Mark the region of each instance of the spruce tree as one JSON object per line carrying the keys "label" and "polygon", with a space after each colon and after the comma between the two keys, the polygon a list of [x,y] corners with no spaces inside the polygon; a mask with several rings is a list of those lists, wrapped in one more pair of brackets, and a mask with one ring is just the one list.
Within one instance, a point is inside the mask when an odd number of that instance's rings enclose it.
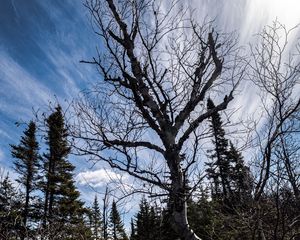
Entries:
{"label": "spruce tree", "polygon": [[46,120],[47,133],[46,142],[48,146],[48,153],[44,155],[44,168],[46,172],[44,181],[41,183],[44,187],[45,196],[44,207],[44,225],[48,219],[50,222],[53,216],[53,211],[55,207],[55,201],[57,201],[59,186],[63,176],[58,175],[63,172],[62,168],[67,157],[70,152],[70,148],[67,142],[67,131],[65,127],[64,120],[61,107],[57,106],[54,111]]}
{"label": "spruce tree", "polygon": [[253,186],[253,181],[249,167],[245,165],[243,158],[240,152],[236,149],[232,143],[231,141],[230,143],[230,147],[228,153],[228,157],[229,161],[233,164],[232,170],[231,177],[233,184],[234,198],[236,202],[243,203],[249,202],[251,198],[251,193]]}
{"label": "spruce tree", "polygon": [[97,196],[95,196],[93,204],[90,210],[90,226],[92,233],[92,235],[93,239],[97,240],[102,239],[101,234],[102,236],[102,221],[100,208]]}
{"label": "spruce tree", "polygon": [[75,168],[71,163],[66,160],[58,164],[59,168],[57,172],[59,181],[59,186],[56,188],[58,189],[56,195],[57,201],[55,202],[55,206],[59,220],[65,223],[69,223],[76,224],[82,222],[85,210],[83,202],[79,200],[80,195],[79,191],[75,188],[75,182],[73,179],[73,172]]}
{"label": "spruce tree", "polygon": [[0,239],[18,239],[19,236],[24,236],[24,230],[22,227],[22,213],[19,206],[22,206],[22,195],[17,192],[12,183],[7,173],[5,177],[2,174],[0,177]]}
{"label": "spruce tree", "polygon": [[[213,135],[213,140],[214,148],[211,155],[212,162],[206,164],[209,166],[207,170],[208,178],[212,179],[212,195],[213,199],[222,201],[228,209],[242,205],[249,201],[251,197],[252,183],[252,179],[249,168],[245,164],[241,153],[236,149],[232,143],[226,139],[222,121],[219,112],[212,115],[210,120],[211,124],[210,125]],[[207,104],[208,109],[214,108],[214,102],[209,98]]]}
{"label": "spruce tree", "polygon": [[209,195],[203,185],[200,185],[199,189],[200,193],[195,200],[190,199],[188,203],[188,213],[189,221],[195,232],[202,240],[221,239],[218,235],[219,234],[218,230],[222,228],[223,221],[222,216],[218,210],[218,203],[210,200]]}
{"label": "spruce tree", "polygon": [[61,107],[57,106],[54,111],[46,120],[48,153],[44,155],[44,164],[45,176],[41,184],[45,193],[44,206],[44,220],[43,218],[44,228],[47,223],[62,226],[65,232],[65,238],[76,235],[79,226],[84,229],[84,214],[86,210],[83,206],[83,202],[79,200],[80,194],[76,189],[73,178],[73,172],[75,167],[67,160],[71,149],[67,141],[68,134],[65,125],[64,118]]}
{"label": "spruce tree", "polygon": [[140,209],[136,217],[136,239],[148,239],[150,240],[150,233],[152,225],[151,227],[150,224],[150,208],[148,203],[144,197],[141,201],[140,205]]}
{"label": "spruce tree", "polygon": [[124,225],[121,220],[119,211],[118,210],[115,201],[113,201],[111,211],[110,213],[109,224],[110,231],[109,232],[110,238],[114,240],[128,240],[124,227]]}
{"label": "spruce tree", "polygon": [[135,239],[140,240],[145,239],[154,240],[159,239],[159,227],[160,223],[159,218],[155,211],[154,207],[149,205],[149,204],[144,197],[141,201],[140,205],[140,209],[136,217],[136,222]]}
{"label": "spruce tree", "polygon": [[[212,197],[216,199],[228,199],[231,193],[230,178],[231,164],[228,158],[228,141],[225,137],[225,132],[222,126],[223,125],[219,112],[215,112],[210,119],[210,126],[212,130],[214,149],[210,157],[213,162],[207,163],[208,167],[207,171],[208,175],[208,178],[212,179],[212,185],[213,183],[212,192]],[[208,98],[207,105],[207,109],[213,109],[215,106],[212,100]]]}
{"label": "spruce tree", "polygon": [[25,192],[25,202],[22,211],[22,219],[23,225],[26,232],[27,222],[31,211],[32,203],[30,202],[32,197],[31,194],[36,188],[36,184],[38,177],[39,162],[40,158],[39,153],[39,145],[36,139],[36,124],[32,121],[29,122],[28,127],[24,132],[24,135],[22,136],[19,145],[11,145],[11,150],[12,156],[16,159],[14,162],[15,169],[19,176],[17,180],[24,188]]}

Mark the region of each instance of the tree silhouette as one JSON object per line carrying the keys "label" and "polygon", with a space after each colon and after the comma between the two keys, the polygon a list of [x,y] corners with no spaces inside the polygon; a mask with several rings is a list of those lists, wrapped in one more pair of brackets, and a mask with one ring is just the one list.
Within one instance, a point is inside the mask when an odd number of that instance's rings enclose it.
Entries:
{"label": "tree silhouette", "polygon": [[[67,159],[71,149],[67,139],[68,135],[64,120],[64,118],[61,107],[57,106],[54,112],[52,112],[46,120],[48,153],[44,155],[44,164],[45,176],[40,184],[45,194],[44,203],[44,210],[43,223],[45,228],[48,222],[50,229],[54,227],[55,229],[60,228],[64,229],[65,237],[74,235],[79,225],[84,229],[84,221],[83,216],[86,211],[83,206],[83,202],[79,200],[80,193],[78,191],[75,186],[73,176],[73,172],[75,168]],[[58,234],[53,232],[49,234]],[[56,225],[63,226],[65,227],[59,227]]]}
{"label": "tree silhouette", "polygon": [[[105,47],[98,56],[89,61],[82,61],[96,65],[104,79],[91,91],[87,91],[81,100],[74,105],[78,118],[72,131],[76,147],[80,154],[87,154],[94,160],[104,160],[112,167],[125,172],[138,179],[145,182],[145,186],[151,185],[156,192],[152,194],[167,194],[172,200],[171,209],[172,228],[185,239],[199,239],[190,228],[187,219],[187,201],[194,186],[187,186],[187,182],[194,165],[198,160],[195,153],[199,150],[200,129],[214,113],[224,110],[233,98],[233,92],[237,83],[243,74],[243,68],[237,51],[233,50],[236,41],[228,35],[216,33],[211,23],[198,24],[185,13],[188,13],[173,2],[167,10],[154,1],[97,1],[86,1],[86,5],[92,17],[94,26]],[[220,86],[227,86],[228,94],[211,109],[206,109],[205,103],[209,95],[214,96]],[[139,155],[143,151],[148,153],[146,158]],[[153,19],[153,24],[148,24],[149,19]],[[232,75],[236,76],[233,80]]]}
{"label": "tree silhouette", "polygon": [[27,222],[31,211],[32,203],[30,203],[31,195],[32,191],[36,189],[36,183],[38,179],[38,172],[40,161],[39,149],[39,145],[36,139],[36,126],[34,122],[30,121],[27,128],[24,132],[24,134],[21,138],[19,145],[11,145],[11,150],[12,156],[16,159],[14,162],[15,169],[19,176],[17,180],[24,187],[25,191],[25,201],[23,209],[22,218],[23,225],[25,229],[23,234],[22,239],[24,239],[26,234]]}
{"label": "tree silhouette", "polygon": [[109,232],[110,237],[114,240],[128,240],[128,238],[125,231],[124,226],[121,220],[119,211],[118,210],[115,201],[113,201],[112,204],[111,212],[110,213],[109,224],[110,234]]}

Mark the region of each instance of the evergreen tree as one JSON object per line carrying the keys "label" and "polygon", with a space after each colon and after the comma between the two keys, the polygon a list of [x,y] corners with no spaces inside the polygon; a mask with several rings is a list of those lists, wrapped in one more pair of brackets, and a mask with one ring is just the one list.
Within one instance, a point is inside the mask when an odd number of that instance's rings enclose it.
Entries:
{"label": "evergreen tree", "polygon": [[[210,126],[212,130],[213,138],[214,149],[211,155],[212,162],[207,163],[208,167],[207,172],[209,177],[212,181],[213,186],[212,189],[212,198],[219,199],[228,200],[230,195],[232,191],[230,183],[231,168],[231,164],[228,158],[228,141],[225,137],[225,132],[222,126],[223,124],[219,113],[217,111],[210,119]],[[208,98],[207,107],[209,109],[213,109],[215,106],[212,100]]]}
{"label": "evergreen tree", "polygon": [[150,233],[152,229],[150,228],[152,227],[150,224],[150,207],[148,203],[144,197],[141,201],[140,205],[140,209],[136,217],[136,239],[148,239],[150,240]]}
{"label": "evergreen tree", "polygon": [[[57,106],[52,114],[46,119],[47,135],[46,139],[48,147],[48,153],[44,155],[44,160],[45,178],[42,184],[44,188],[45,195],[44,210],[44,225],[48,219],[50,222],[53,216],[53,211],[55,207],[55,201],[57,201],[58,193],[60,183],[64,177],[59,175],[65,170],[63,168],[66,162],[67,157],[70,152],[70,148],[67,142],[67,131],[65,127],[63,114],[60,106]],[[66,166],[69,167],[69,164]]]}
{"label": "evergreen tree", "polygon": [[44,164],[45,176],[41,184],[45,193],[44,206],[44,212],[43,223],[45,228],[47,222],[58,229],[57,224],[64,229],[64,238],[67,239],[71,236],[74,236],[79,232],[75,231],[81,228],[85,228],[84,219],[84,214],[86,210],[83,206],[83,202],[79,201],[80,194],[76,189],[73,178],[73,172],[75,167],[69,162],[67,158],[71,149],[68,143],[67,138],[68,136],[64,121],[64,117],[60,106],[57,106],[52,114],[46,119],[48,153],[44,155]]}
{"label": "evergreen tree", "polygon": [[113,201],[111,210],[110,215],[109,223],[110,233],[109,232],[110,237],[114,240],[128,240],[128,238],[124,229],[124,226],[121,220],[119,211],[118,210],[115,201]]}
{"label": "evergreen tree", "polygon": [[253,181],[249,167],[245,165],[243,158],[240,152],[239,153],[234,146],[231,141],[230,143],[230,147],[228,153],[228,158],[230,162],[232,162],[233,167],[232,168],[232,172],[231,177],[233,184],[234,197],[237,203],[238,202],[247,202],[250,200],[251,196],[251,192],[253,188]]}
{"label": "evergreen tree", "polygon": [[39,163],[40,157],[38,152],[39,150],[39,145],[36,139],[36,126],[34,122],[30,121],[27,128],[24,132],[24,136],[22,136],[19,145],[11,145],[12,151],[11,149],[12,156],[16,159],[14,162],[15,169],[19,176],[17,180],[25,189],[25,201],[22,213],[22,220],[24,228],[28,227],[27,226],[27,221],[32,210],[32,205],[30,201],[31,199],[31,195],[32,191],[36,189],[36,182],[38,178],[38,174]]}
{"label": "evergreen tree", "polygon": [[93,204],[91,209],[90,210],[90,225],[93,239],[98,240],[103,238],[101,238],[102,232],[102,221],[100,208],[97,196],[95,196]]}
{"label": "evergreen tree", "polygon": [[[207,170],[208,176],[212,181],[213,186],[212,189],[212,197],[216,200],[222,200],[225,205],[230,208],[248,204],[251,199],[252,179],[249,168],[245,164],[242,155],[234,146],[234,145],[225,138],[225,132],[222,126],[223,124],[219,113],[214,113],[211,118],[211,127],[213,134],[213,138],[214,148],[213,153],[211,156],[212,162],[208,163],[208,168]],[[207,107],[211,110],[214,106],[212,100],[208,99]]]}
{"label": "evergreen tree", "polygon": [[79,200],[80,195],[79,191],[75,188],[75,182],[73,179],[73,171],[75,168],[71,163],[66,160],[58,164],[59,168],[57,172],[59,181],[59,185],[57,189],[57,202],[55,202],[56,215],[57,215],[60,221],[75,224],[83,221],[83,215],[86,210],[83,202]]}
{"label": "evergreen tree", "polygon": [[160,223],[159,218],[155,211],[154,207],[149,205],[149,204],[144,197],[141,201],[140,205],[140,209],[136,217],[136,222],[135,239],[140,240],[144,239],[153,240],[159,239],[159,229]]}
{"label": "evergreen tree", "polygon": [[192,201],[191,199],[188,203],[188,213],[189,221],[195,232],[201,239],[205,240],[212,239],[216,239],[213,237],[216,230],[214,230],[216,226],[216,221],[220,221],[220,217],[215,215],[214,210],[214,204],[217,204],[213,201],[208,201],[209,197],[206,191],[206,188],[205,190],[201,184],[200,187],[200,196],[199,196],[197,201]]}
{"label": "evergreen tree", "polygon": [[12,182],[6,174],[5,178],[2,174],[0,177],[0,239],[18,239],[18,236],[22,236],[25,234],[19,234],[22,229],[22,213],[20,210],[20,206],[22,206],[21,196],[16,190],[13,186]]}

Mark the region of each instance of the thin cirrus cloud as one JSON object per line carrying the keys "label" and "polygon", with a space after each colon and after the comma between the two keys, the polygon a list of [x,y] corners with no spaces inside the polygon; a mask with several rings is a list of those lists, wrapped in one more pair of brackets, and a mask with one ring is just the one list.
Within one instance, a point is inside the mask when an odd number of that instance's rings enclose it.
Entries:
{"label": "thin cirrus cloud", "polygon": [[[78,63],[89,56],[89,52],[97,44],[91,44],[93,35],[88,27],[89,23],[86,18],[85,12],[81,1],[62,1],[54,0],[50,2],[46,1],[32,0],[25,1],[19,0],[9,0],[1,3],[0,14],[0,133],[0,148],[6,156],[10,156],[9,149],[9,144],[15,144],[24,129],[15,127],[14,122],[26,122],[33,118],[32,108],[39,109],[46,109],[50,101],[64,104],[64,100],[70,101],[84,87],[94,73],[90,66]],[[5,167],[10,167],[11,157],[5,163]]]}
{"label": "thin cirrus cloud", "polygon": [[3,161],[5,156],[3,151],[0,149],[0,162]]}
{"label": "thin cirrus cloud", "polygon": [[[79,61],[87,56],[87,51],[83,48],[90,45],[86,44],[90,39],[87,33],[85,38],[81,36],[82,28],[77,28],[88,24],[82,20],[85,16],[79,13],[79,9],[83,8],[77,1],[74,5],[72,1],[65,1],[63,5],[58,1],[51,1],[51,4],[44,1],[31,0],[25,3],[19,0],[13,1],[7,1],[4,5],[0,28],[0,35],[4,43],[1,47],[1,67],[2,75],[0,79],[2,85],[7,88],[9,84],[11,95],[4,98],[1,104],[5,101],[11,104],[23,97],[29,109],[39,101],[46,88],[47,95],[45,99],[51,100],[50,95],[54,96],[54,94],[62,99],[71,99],[78,92],[89,77],[89,72],[83,73],[87,68],[79,66]],[[15,98],[14,93],[23,92],[19,97]],[[26,77],[19,76],[24,72]],[[28,98],[32,98],[31,103]],[[8,77],[12,79],[8,81]],[[40,103],[43,105],[44,101]]]}
{"label": "thin cirrus cloud", "polygon": [[[33,0],[7,0],[1,3],[0,14],[0,144],[0,159],[9,156],[8,144],[17,140],[22,130],[14,128],[13,123],[20,119],[29,120],[32,116],[31,110],[33,106],[38,108],[47,104],[56,97],[60,100],[71,99],[82,89],[86,87],[90,79],[99,78],[93,67],[78,63],[83,59],[89,59],[95,55],[95,48],[98,44],[97,39],[90,24],[87,12],[83,5],[83,1],[65,0],[53,0],[49,1]],[[241,37],[241,43],[246,44],[252,41],[254,34],[258,33],[265,24],[270,24],[276,17],[289,28],[294,26],[300,22],[300,0],[192,0],[189,1],[191,8],[195,8],[194,16],[200,21],[204,18],[216,19],[217,28],[226,31],[236,30]],[[103,187],[108,180],[117,180],[122,176],[107,170],[98,169],[94,171],[79,170],[80,172],[76,178],[80,186],[84,186],[88,183],[96,187]],[[249,91],[249,86],[245,84],[240,86],[243,91],[235,99],[230,108],[241,108],[239,117],[245,116],[245,113],[249,113],[249,109],[255,110],[259,100],[252,100],[256,90]]]}
{"label": "thin cirrus cloud", "polygon": [[0,64],[0,76],[2,87],[0,90],[1,95],[4,99],[1,103],[1,112],[4,112],[9,115],[17,116],[23,116],[27,117],[32,114],[30,109],[26,106],[36,106],[46,104],[51,97],[53,92],[41,82],[36,79],[25,69],[16,62],[9,56],[6,53],[0,52],[1,59]]}

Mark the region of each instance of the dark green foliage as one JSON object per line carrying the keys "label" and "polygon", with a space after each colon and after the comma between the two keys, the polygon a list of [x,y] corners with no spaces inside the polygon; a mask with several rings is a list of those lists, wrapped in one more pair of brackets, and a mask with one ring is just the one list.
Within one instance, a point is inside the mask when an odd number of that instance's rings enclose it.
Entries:
{"label": "dark green foliage", "polygon": [[250,169],[249,167],[245,165],[243,158],[240,152],[239,153],[231,142],[230,143],[230,147],[227,156],[228,161],[232,163],[231,178],[232,185],[233,191],[233,200],[237,203],[249,203],[251,200],[251,192],[253,188],[253,177],[251,176]]}
{"label": "dark green foliage", "polygon": [[215,230],[217,224],[216,223],[220,218],[215,215],[213,203],[212,201],[208,201],[209,196],[204,189],[201,188],[201,194],[200,198],[197,202],[195,201],[190,200],[188,204],[188,217],[189,221],[195,232],[200,238],[204,240],[209,239],[213,239],[214,234]]}
{"label": "dark green foliage", "polygon": [[[59,185],[66,185],[70,178],[70,173],[74,168],[68,163],[66,158],[70,152],[70,148],[67,141],[67,131],[65,127],[63,114],[60,106],[59,105],[51,115],[46,119],[47,135],[46,139],[48,147],[48,153],[44,155],[44,165],[45,177],[41,183],[43,190],[45,194],[44,213],[44,225],[47,221],[51,221],[53,215],[58,215],[59,208],[56,203],[57,203],[59,199],[60,191],[64,191]],[[63,172],[66,170],[66,173]]]}
{"label": "dark green foliage", "polygon": [[[208,167],[207,171],[209,179],[212,179],[212,195],[214,199],[224,199],[224,200],[228,199],[232,191],[230,183],[231,179],[230,178],[231,172],[230,174],[231,168],[230,163],[227,158],[228,151],[228,141],[225,137],[225,132],[222,127],[222,123],[220,115],[217,111],[211,118],[211,122],[210,126],[212,130],[213,138],[214,149],[210,157],[213,162],[207,163]],[[213,109],[215,106],[212,100],[208,98],[207,107],[209,109]]]}
{"label": "dark green foliage", "polygon": [[102,239],[102,236],[101,236],[103,232],[102,229],[102,221],[100,208],[97,196],[95,196],[94,201],[92,206],[89,210],[90,228],[92,232],[92,235],[93,239],[97,240]]}
{"label": "dark green foliage", "polygon": [[[223,201],[224,206],[228,210],[240,205],[241,201],[250,201],[251,199],[252,181],[249,168],[244,163],[243,158],[233,145],[233,144],[226,139],[222,121],[219,112],[213,114],[210,120],[211,125],[214,148],[213,150],[209,151],[211,153],[210,157],[213,161],[207,163],[208,167],[207,169],[208,177],[212,182],[212,196],[213,200]],[[208,98],[207,108],[211,110],[215,106],[212,100]]]}
{"label": "dark green foliage", "polygon": [[22,221],[22,213],[21,208],[22,204],[21,200],[22,200],[20,193],[15,190],[11,181],[8,176],[8,175],[4,177],[3,174],[0,178],[0,239],[16,239],[20,236],[24,236],[24,232]]}
{"label": "dark green foliage", "polygon": [[45,195],[44,202],[44,209],[43,224],[45,229],[50,228],[51,229],[62,228],[59,226],[64,226],[63,229],[65,234],[63,238],[67,239],[71,236],[75,236],[79,226],[84,226],[84,214],[87,210],[83,207],[83,203],[79,199],[80,194],[75,187],[73,177],[74,166],[67,159],[70,149],[67,139],[68,136],[64,121],[64,117],[60,105],[55,110],[46,120],[48,153],[44,155],[44,168],[45,174],[43,179],[41,182],[42,189]]}
{"label": "dark green foliage", "polygon": [[56,207],[57,211],[56,215],[57,215],[59,220],[64,222],[68,222],[74,224],[78,223],[82,220],[82,216],[86,210],[83,207],[83,202],[79,201],[80,194],[76,188],[75,188],[72,171],[74,170],[74,166],[66,161],[61,164],[61,172],[56,173],[60,175],[60,181],[57,193],[57,198]]}
{"label": "dark green foliage", "polygon": [[[86,240],[93,239],[91,231],[88,227],[87,221],[88,211],[83,205],[83,202],[79,200],[80,194],[75,186],[75,182],[73,178],[73,172],[75,168],[67,159],[71,149],[70,148],[67,139],[68,136],[61,107],[58,105],[45,121],[47,130],[46,143],[48,147],[48,151],[43,158],[43,164],[40,164],[39,145],[36,139],[36,126],[34,122],[30,122],[22,137],[18,145],[11,145],[11,151],[12,155],[15,159],[14,163],[15,169],[18,174],[17,181],[22,192],[17,192],[14,188],[8,176],[4,177],[0,175],[0,239],[10,240],[19,239],[53,239],[67,240],[82,239]],[[42,194],[38,191],[42,191],[43,195]]]}
{"label": "dark green foliage", "polygon": [[144,197],[139,206],[140,208],[138,213],[136,214],[135,221],[132,220],[131,225],[131,235],[130,240],[141,240],[145,239],[150,240],[175,240],[179,239],[178,233],[175,233],[171,225],[171,217],[169,209],[163,209],[162,211],[158,211],[158,209],[162,209],[160,205],[158,208],[150,205]]}
{"label": "dark green foliage", "polygon": [[[95,197],[93,204],[88,210],[84,207],[83,202],[79,200],[80,194],[76,188],[73,175],[74,167],[67,158],[71,150],[67,140],[68,136],[61,108],[59,106],[49,116],[46,120],[47,134],[46,141],[48,148],[43,160],[43,166],[39,164],[39,145],[36,139],[36,127],[34,122],[30,122],[18,145],[11,145],[12,155],[15,159],[14,163],[15,169],[18,174],[17,181],[21,190],[16,190],[12,182],[7,175],[0,174],[0,240],[34,239],[71,240],[79,239],[88,240],[128,240],[116,203],[113,201],[109,219],[108,237],[104,238],[105,226],[101,219],[106,219],[106,204],[104,204],[102,218],[98,198]],[[274,172],[269,185],[264,191],[259,201],[254,201],[252,194],[254,182],[250,169],[244,162],[242,155],[231,142],[227,140],[220,115],[217,113],[212,116],[210,124],[213,135],[214,148],[210,152],[211,161],[208,165],[207,173],[213,187],[199,186],[200,192],[199,196],[195,194],[188,200],[188,220],[195,233],[203,240],[255,240],[270,239],[295,240],[300,239],[300,203],[294,187],[284,180],[279,173]],[[131,233],[130,240],[180,240],[177,234],[172,230],[170,205],[172,200],[168,199],[169,206],[163,206],[153,207],[143,198],[140,204],[140,208],[131,224]],[[208,99],[208,108],[213,108],[213,102]],[[107,188],[103,203],[107,203]],[[39,190],[43,192],[44,199],[41,199]]]}
{"label": "dark green foliage", "polygon": [[[11,145],[11,150],[12,156],[16,159],[14,162],[15,169],[19,176],[17,180],[24,188],[25,194],[25,201],[22,210],[22,221],[25,229],[27,226],[27,221],[30,216],[30,213],[34,210],[31,202],[32,198],[31,194],[36,188],[36,183],[38,179],[39,159],[40,161],[39,150],[39,145],[36,139],[36,124],[32,121],[28,124],[28,128],[24,131],[24,135],[22,136],[19,145]],[[24,235],[28,231],[24,229]]]}
{"label": "dark green foliage", "polygon": [[113,201],[109,219],[109,237],[114,240],[127,240],[128,238],[125,231],[123,222],[121,221],[120,214],[117,208],[115,201]]}
{"label": "dark green foliage", "polygon": [[139,240],[145,239],[152,240],[159,240],[160,238],[159,234],[160,230],[160,218],[152,205],[151,207],[144,197],[141,201],[140,205],[140,209],[136,216],[136,223],[134,239]]}
{"label": "dark green foliage", "polygon": [[249,223],[247,217],[246,212],[238,211],[234,213],[229,213],[223,210],[223,203],[218,201],[211,201],[206,198],[203,198],[198,201],[191,202],[189,203],[188,214],[191,225],[195,231],[198,236],[203,240],[212,240],[247,239],[251,239],[250,234],[247,235],[250,231],[248,224]]}

